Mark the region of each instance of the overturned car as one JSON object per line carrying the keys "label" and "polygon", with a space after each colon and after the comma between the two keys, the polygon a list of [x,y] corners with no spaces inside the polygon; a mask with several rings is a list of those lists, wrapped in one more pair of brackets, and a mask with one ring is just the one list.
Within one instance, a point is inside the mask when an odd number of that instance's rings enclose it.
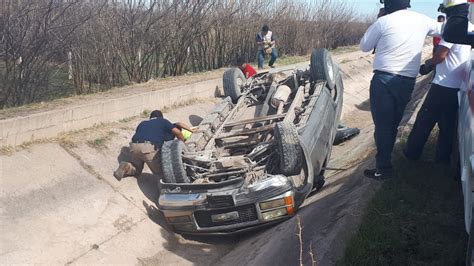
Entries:
{"label": "overturned car", "polygon": [[196,131],[186,143],[177,140],[166,142],[161,149],[163,177],[159,185],[160,193],[158,207],[173,230],[185,234],[234,233],[258,226],[281,221],[293,216],[308,195],[324,186],[324,169],[328,162],[341,113],[343,98],[343,82],[337,65],[333,63],[328,51],[324,49],[314,49],[309,68],[269,73],[261,73],[247,80],[239,69],[231,69],[226,72],[223,79],[226,99],[220,103],[203,120]]}

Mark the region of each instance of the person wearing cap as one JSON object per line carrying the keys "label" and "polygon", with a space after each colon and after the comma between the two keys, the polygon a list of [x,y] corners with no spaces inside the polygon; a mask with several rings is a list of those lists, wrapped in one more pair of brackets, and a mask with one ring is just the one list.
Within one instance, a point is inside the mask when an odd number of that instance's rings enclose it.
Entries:
{"label": "person wearing cap", "polygon": [[272,31],[270,31],[268,26],[264,25],[261,30],[256,37],[256,41],[258,48],[258,68],[263,69],[265,57],[268,53],[271,57],[269,63],[269,67],[274,68],[274,64],[278,56],[277,50],[275,47],[276,42]]}
{"label": "person wearing cap", "polygon": [[446,13],[449,18],[446,23],[445,28],[443,32],[443,38],[448,42],[460,44],[464,44],[474,46],[474,34],[469,31],[469,12],[470,6],[467,0],[444,0],[440,8],[442,12]]}
{"label": "person wearing cap", "polygon": [[[469,63],[471,51],[471,45],[454,44],[447,42],[443,39],[440,43],[433,57],[425,62],[420,68],[420,74],[424,75],[429,74],[436,67],[435,77],[432,82],[431,87],[418,114],[413,128],[408,138],[404,153],[408,159],[415,161],[421,157],[424,146],[428,139],[433,128],[437,123],[439,130],[435,161],[436,163],[449,164],[455,139],[457,125],[458,101],[458,93],[462,84],[466,66]],[[473,25],[469,23],[469,29],[473,30]]]}
{"label": "person wearing cap", "polygon": [[160,149],[164,142],[172,140],[175,138],[184,141],[183,135],[180,129],[174,124],[164,118],[162,112],[158,110],[155,110],[151,112],[149,120],[142,121],[138,126],[132,138],[129,148],[131,155],[131,161],[120,161],[118,169],[114,173],[114,177],[120,181],[123,177],[132,176],[138,177],[142,172],[145,162],[148,166],[154,175],[161,175]]}
{"label": "person wearing cap", "polygon": [[439,36],[441,32],[441,26],[437,21],[419,13],[407,10],[410,6],[410,0],[384,0],[384,14],[368,29],[361,40],[360,45],[361,51],[370,52],[375,48],[375,57],[373,65],[374,74],[370,86],[370,96],[371,112],[375,127],[374,137],[377,149],[376,160],[376,167],[372,169],[366,169],[363,174],[369,178],[382,179],[390,177],[393,169],[391,157],[397,134],[399,124],[402,118],[407,104],[410,100],[420,66],[423,47],[427,36]]}

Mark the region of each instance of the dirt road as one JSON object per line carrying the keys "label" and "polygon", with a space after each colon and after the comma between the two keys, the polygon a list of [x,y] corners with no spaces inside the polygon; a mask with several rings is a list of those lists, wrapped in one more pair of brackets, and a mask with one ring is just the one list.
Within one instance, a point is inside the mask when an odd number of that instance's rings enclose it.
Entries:
{"label": "dirt road", "polygon": [[[271,228],[235,237],[204,237],[190,239],[168,232],[163,226],[163,220],[155,206],[157,195],[157,181],[151,174],[143,174],[139,179],[127,178],[119,182],[111,175],[116,167],[120,150],[127,145],[135,127],[142,118],[137,118],[100,126],[66,135],[56,142],[35,144],[15,153],[0,156],[0,264],[25,263],[66,264],[95,264],[99,263],[120,264],[169,265],[223,265],[297,264],[301,256],[306,264],[313,259],[321,265],[332,265],[343,252],[345,241],[357,227],[363,207],[379,184],[362,178],[360,169],[371,162],[364,159],[373,152],[372,137],[373,128],[367,102],[369,81],[371,77],[371,57],[357,52],[336,56],[344,74],[345,89],[344,123],[361,128],[361,136],[334,148],[330,167],[350,169],[340,172],[328,172],[328,181],[323,191],[310,197],[296,217]],[[168,111],[165,116],[173,121],[185,121],[195,125],[213,107],[215,99]],[[298,218],[302,227],[302,257],[300,251]]]}

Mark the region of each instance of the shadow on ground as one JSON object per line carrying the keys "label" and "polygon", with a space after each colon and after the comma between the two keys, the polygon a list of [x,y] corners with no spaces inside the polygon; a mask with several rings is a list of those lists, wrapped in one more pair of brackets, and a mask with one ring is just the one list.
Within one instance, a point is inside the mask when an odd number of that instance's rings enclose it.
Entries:
{"label": "shadow on ground", "polygon": [[368,99],[364,101],[359,104],[356,104],[355,107],[360,110],[363,111],[365,111],[370,112],[371,108],[370,104],[370,100]]}

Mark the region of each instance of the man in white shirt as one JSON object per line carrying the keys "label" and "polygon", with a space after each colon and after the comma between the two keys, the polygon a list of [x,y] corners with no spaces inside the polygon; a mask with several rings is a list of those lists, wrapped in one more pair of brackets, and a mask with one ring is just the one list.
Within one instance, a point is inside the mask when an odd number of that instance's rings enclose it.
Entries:
{"label": "man in white shirt", "polygon": [[377,148],[376,163],[376,168],[364,170],[364,174],[370,178],[382,179],[390,176],[392,169],[391,156],[398,130],[398,126],[403,116],[405,108],[411,97],[415,84],[421,61],[422,51],[426,36],[439,36],[441,32],[441,25],[435,20],[421,14],[407,10],[410,6],[410,0],[385,0],[385,9],[386,15],[379,18],[367,31],[361,41],[360,47],[363,52],[371,52],[375,47],[374,74],[370,88],[370,95],[371,111],[375,127],[375,140]]}
{"label": "man in white shirt", "polygon": [[470,58],[471,46],[467,45],[453,44],[442,40],[439,45],[437,50],[432,59],[428,60],[420,69],[420,74],[426,74],[436,64],[436,74],[425,100],[418,114],[413,128],[408,139],[406,147],[404,151],[406,157],[412,160],[418,160],[422,153],[425,144],[435,124],[438,124],[439,130],[435,162],[438,163],[449,164],[456,132],[458,107],[458,92],[464,79],[464,69]]}
{"label": "man in white shirt", "polygon": [[268,54],[270,55],[269,66],[270,68],[274,68],[274,64],[277,59],[278,55],[277,50],[275,46],[276,41],[273,32],[268,29],[270,28],[266,25],[264,25],[261,30],[256,37],[256,42],[258,46],[258,66],[259,70],[263,69],[264,60],[266,55]]}

